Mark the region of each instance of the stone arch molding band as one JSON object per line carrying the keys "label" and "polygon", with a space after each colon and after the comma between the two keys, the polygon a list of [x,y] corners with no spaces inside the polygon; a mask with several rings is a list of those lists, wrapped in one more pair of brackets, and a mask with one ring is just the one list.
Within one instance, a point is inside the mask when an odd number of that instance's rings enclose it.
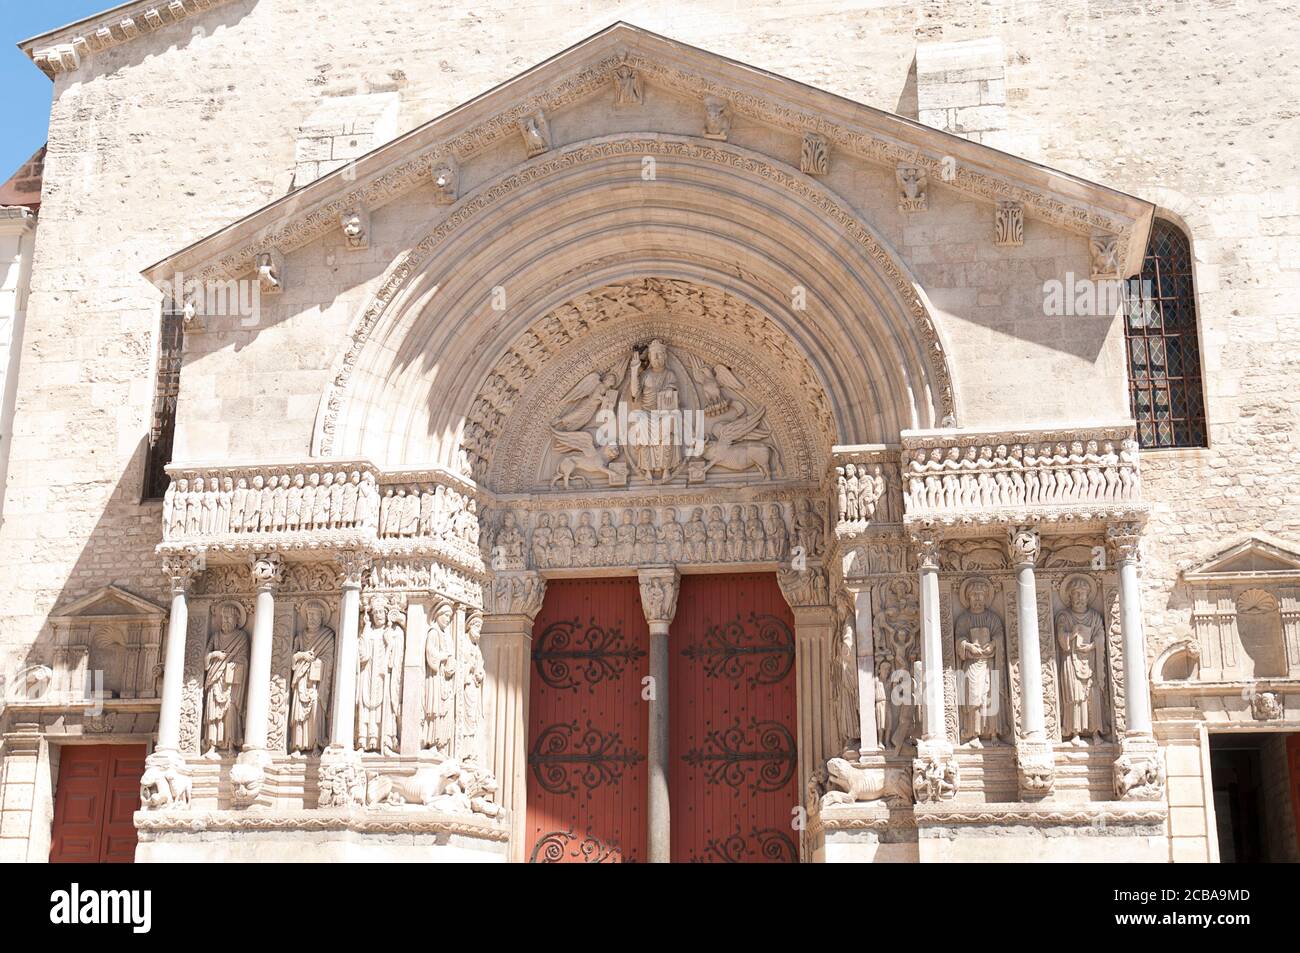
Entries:
{"label": "stone arch molding band", "polygon": [[[651,277],[677,294],[692,285],[696,301],[751,322],[791,362],[814,367],[836,443],[895,442],[900,430],[956,425],[955,388],[943,340],[923,291],[890,246],[830,191],[783,163],[728,144],[680,136],[635,134],[587,141],[535,157],[460,199],[435,229],[389,265],[373,297],[355,318],[321,400],[311,447],[316,457],[363,453],[390,463],[432,464],[468,471],[460,451],[471,408],[503,360],[529,363],[528,349],[557,309],[598,305],[604,288]],[[642,180],[643,157],[656,159],[656,181]],[[495,289],[504,289],[506,307],[493,310]],[[813,373],[787,366],[795,384]]]}

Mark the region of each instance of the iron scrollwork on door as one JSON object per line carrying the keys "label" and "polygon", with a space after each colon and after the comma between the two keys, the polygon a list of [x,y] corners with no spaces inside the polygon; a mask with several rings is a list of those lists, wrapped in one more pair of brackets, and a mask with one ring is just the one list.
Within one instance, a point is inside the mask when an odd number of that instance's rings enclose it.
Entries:
{"label": "iron scrollwork on door", "polygon": [[795,649],[793,632],[781,618],[767,614],[751,614],[746,625],[738,618],[726,623],[709,627],[700,642],[683,648],[682,654],[694,661],[703,661],[705,675],[710,678],[722,677],[734,683],[746,680],[750,686],[778,684],[789,675],[794,665]]}
{"label": "iron scrollwork on door", "polygon": [[581,837],[571,829],[566,831],[551,831],[541,836],[533,847],[528,863],[559,863],[567,858],[584,863],[629,863],[616,843],[607,843],[587,832]]}
{"label": "iron scrollwork on door", "polygon": [[529,768],[540,787],[551,794],[562,795],[574,794],[580,784],[590,792],[606,784],[620,784],[625,769],[646,759],[642,753],[621,746],[622,739],[618,732],[603,733],[589,721],[581,732],[577,721],[549,725],[540,732],[528,756]]}
{"label": "iron scrollwork on door", "polygon": [[583,629],[578,619],[555,622],[547,626],[537,638],[532,657],[538,675],[546,685],[556,689],[577,691],[580,684],[585,683],[590,693],[603,681],[621,679],[628,664],[644,656],[645,650],[626,644],[621,628],[601,628],[592,621]]}
{"label": "iron scrollwork on door", "polygon": [[777,828],[751,829],[749,836],[742,835],[741,828],[737,826],[736,831],[724,838],[709,838],[703,855],[693,855],[689,861],[693,863],[744,863],[761,861],[780,863],[797,863],[799,859],[798,845],[790,835]]}
{"label": "iron scrollwork on door", "polygon": [[738,794],[743,786],[757,792],[774,792],[782,790],[790,781],[796,769],[797,755],[796,742],[789,729],[779,721],[753,720],[744,727],[738,718],[731,726],[721,729],[712,729],[707,732],[704,746],[690,749],[682,757],[688,764],[704,770],[707,784],[726,784]]}

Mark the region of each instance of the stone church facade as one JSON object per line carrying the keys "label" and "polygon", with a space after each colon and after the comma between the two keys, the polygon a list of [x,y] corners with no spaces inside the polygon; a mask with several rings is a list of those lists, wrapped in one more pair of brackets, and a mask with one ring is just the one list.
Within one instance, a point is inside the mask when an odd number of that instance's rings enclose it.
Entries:
{"label": "stone church facade", "polygon": [[[568,4],[488,4],[439,16],[408,0],[372,0],[313,15],[287,0],[179,0],[130,4],[21,44],[55,86],[0,532],[0,859],[650,861],[699,859],[840,862],[1011,860],[1213,861],[1243,852],[1214,758],[1246,745],[1271,792],[1262,818],[1271,859],[1295,859],[1300,763],[1300,500],[1294,487],[1300,200],[1283,99],[1297,56],[1266,63],[1251,46],[1250,5],[964,3],[766,6],[644,4],[635,27]],[[67,797],[96,785],[103,772],[100,827],[74,819]]]}

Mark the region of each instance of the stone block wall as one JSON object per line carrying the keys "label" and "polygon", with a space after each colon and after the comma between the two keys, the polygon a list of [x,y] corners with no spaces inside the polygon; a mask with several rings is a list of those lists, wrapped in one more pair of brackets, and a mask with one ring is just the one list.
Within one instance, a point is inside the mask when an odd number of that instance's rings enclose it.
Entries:
{"label": "stone block wall", "polygon": [[[433,10],[412,0],[371,0],[346,14],[294,0],[233,0],[171,26],[85,58],[79,69],[56,78],[40,235],[36,250],[0,551],[0,662],[6,669],[45,633],[50,610],[110,582],[163,602],[153,549],[159,537],[160,505],[139,501],[148,426],[160,296],[138,274],[143,267],[284,194],[302,158],[298,133],[328,98],[363,94],[396,84],[398,134],[473,97],[627,14],[618,2],[491,2]],[[1227,537],[1257,529],[1295,540],[1300,531],[1298,420],[1300,209],[1296,155],[1285,123],[1300,64],[1292,49],[1258,44],[1261,4],[1076,0],[1051,4],[965,0],[735,5],[717,0],[689,5],[651,0],[630,15],[639,26],[892,112],[906,96],[911,70],[922,70],[924,43],[1001,44],[1005,86],[970,78],[994,110],[1000,94],[1013,141],[1040,143],[1040,162],[1154,200],[1189,228],[1195,254],[1210,427],[1210,449],[1146,454],[1147,495],[1158,502],[1144,571],[1148,636],[1157,645],[1186,632],[1189,609],[1175,584],[1178,567],[1216,550]],[[940,289],[934,300],[954,347],[995,369],[1001,356],[1029,349],[1037,382],[1008,381],[996,372],[968,376],[960,396],[979,424],[1036,390],[1052,413],[1085,413],[1073,381],[1084,371],[1107,381],[1098,391],[1117,408],[1124,404],[1118,323],[1099,331],[1084,319],[1044,318],[1028,278],[1057,277],[1061,261],[1083,261],[1083,247],[1039,248],[1033,221],[1027,223],[1024,272],[1010,280],[959,234],[922,235],[923,226],[898,223],[885,229],[924,281]],[[273,355],[283,370],[242,381],[200,371],[227,359],[193,340],[185,385],[193,394],[183,450],[190,458],[208,458],[237,443],[206,410],[227,399],[285,413],[286,429],[266,436],[288,455],[303,452],[318,354],[311,339],[354,304],[321,296],[289,331],[306,345]],[[372,279],[363,266],[319,260],[313,269],[356,268],[359,283]],[[862,177],[861,188],[893,188],[880,169]],[[984,230],[983,209],[970,210],[971,234]],[[960,122],[952,128],[970,136],[985,131]],[[334,315],[316,326],[311,308]],[[251,335],[231,352],[260,346]]]}

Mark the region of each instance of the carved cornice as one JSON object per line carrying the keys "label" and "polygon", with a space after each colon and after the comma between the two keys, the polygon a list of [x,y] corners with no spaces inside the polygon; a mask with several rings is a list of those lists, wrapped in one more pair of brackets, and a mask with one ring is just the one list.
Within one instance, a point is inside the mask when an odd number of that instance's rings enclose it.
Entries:
{"label": "carved cornice", "polygon": [[946,827],[956,825],[1006,825],[1040,827],[1102,824],[1129,825],[1152,825],[1164,823],[1168,813],[1164,805],[1139,806],[1128,802],[1094,802],[1076,807],[1044,803],[1020,802],[992,803],[977,805],[948,802],[931,802],[914,806],[914,815],[917,828]]}
{"label": "carved cornice", "polygon": [[59,73],[76,71],[88,55],[129,43],[141,35],[152,33],[202,12],[225,4],[228,0],[144,0],[121,6],[62,28],[22,41],[18,45],[41,70],[53,80]]}
{"label": "carved cornice", "polygon": [[265,812],[234,811],[178,812],[159,811],[137,812],[133,819],[140,834],[262,831],[279,832],[317,832],[344,831],[367,834],[457,834],[495,842],[509,840],[509,828],[498,821],[479,821],[451,814],[424,810],[369,810],[321,809]]}

